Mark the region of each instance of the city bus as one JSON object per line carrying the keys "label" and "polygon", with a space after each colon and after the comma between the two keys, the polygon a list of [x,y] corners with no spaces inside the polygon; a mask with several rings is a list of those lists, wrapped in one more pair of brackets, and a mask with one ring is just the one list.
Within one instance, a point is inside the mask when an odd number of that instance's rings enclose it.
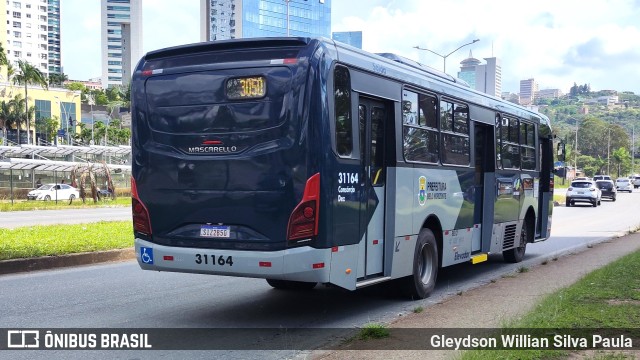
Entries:
{"label": "city bus", "polygon": [[440,268],[470,262],[474,264],[486,261],[491,254],[502,254],[506,262],[522,261],[527,244],[548,239],[551,227],[553,180],[552,133],[548,117],[473,89],[460,80],[395,54],[373,54],[325,38],[256,38],[229,40],[186,45],[149,52],[140,61],[132,77],[132,206],[136,254],[141,269],[148,270],[260,278],[276,289],[310,289],[320,283],[352,290],[392,280],[411,298],[425,298],[432,292]]}

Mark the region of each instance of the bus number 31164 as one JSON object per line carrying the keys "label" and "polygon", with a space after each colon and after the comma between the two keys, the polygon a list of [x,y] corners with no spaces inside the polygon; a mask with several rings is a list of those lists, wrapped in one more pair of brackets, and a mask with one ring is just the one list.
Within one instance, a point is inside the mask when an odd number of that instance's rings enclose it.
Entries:
{"label": "bus number 31164", "polygon": [[216,256],[212,254],[211,255],[203,254],[195,254],[195,264],[203,264],[208,265],[209,263],[212,265],[218,265],[222,266],[226,265],[233,266],[233,261],[232,256],[225,257],[221,255],[216,260]]}

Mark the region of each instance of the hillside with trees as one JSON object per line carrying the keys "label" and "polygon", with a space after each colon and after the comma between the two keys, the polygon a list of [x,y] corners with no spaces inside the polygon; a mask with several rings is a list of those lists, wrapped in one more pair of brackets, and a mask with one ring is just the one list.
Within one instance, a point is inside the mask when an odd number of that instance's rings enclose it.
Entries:
{"label": "hillside with trees", "polygon": [[[542,99],[537,102],[540,112],[546,114],[551,120],[557,142],[565,142],[567,151],[566,162],[568,166],[575,166],[577,159],[577,167],[584,171],[584,175],[591,176],[598,173],[608,173],[614,176],[625,176],[633,173],[637,173],[640,168],[640,144],[632,139],[633,134],[640,131],[640,97],[631,92],[619,92],[608,90],[592,92],[588,84],[582,85],[573,84],[568,95],[558,99]],[[618,96],[618,101],[614,104],[605,105],[594,101],[602,96]],[[636,155],[632,163],[632,153]],[[576,140],[578,145],[576,150]]]}

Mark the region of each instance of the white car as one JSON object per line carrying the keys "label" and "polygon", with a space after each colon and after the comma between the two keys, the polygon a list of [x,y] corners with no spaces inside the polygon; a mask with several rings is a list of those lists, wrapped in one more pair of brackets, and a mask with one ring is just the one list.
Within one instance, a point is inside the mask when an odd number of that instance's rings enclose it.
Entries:
{"label": "white car", "polygon": [[632,181],[634,188],[636,188],[640,187],[640,175],[634,175]]}
{"label": "white car", "polygon": [[574,180],[571,184],[566,193],[566,205],[567,207],[575,205],[575,203],[580,202],[586,202],[590,203],[594,208],[601,204],[601,190],[597,187],[595,182],[591,181],[581,180]]}
{"label": "white car", "polygon": [[79,191],[75,188],[66,184],[44,184],[38,188],[29,192],[27,196],[27,200],[41,200],[45,201],[56,200],[71,200],[75,199],[79,197]]}
{"label": "white car", "polygon": [[633,190],[634,186],[633,181],[627,178],[620,178],[616,180],[616,186],[618,191],[627,191],[631,193]]}

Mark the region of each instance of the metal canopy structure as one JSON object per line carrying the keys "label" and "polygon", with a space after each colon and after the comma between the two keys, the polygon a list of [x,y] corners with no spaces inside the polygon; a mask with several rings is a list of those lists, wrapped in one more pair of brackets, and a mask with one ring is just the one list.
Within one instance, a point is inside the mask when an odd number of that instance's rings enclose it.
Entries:
{"label": "metal canopy structure", "polygon": [[[0,170],[27,170],[50,171],[70,171],[77,167],[82,167],[93,166],[100,169],[103,165],[99,163],[76,162],[58,161],[42,160],[18,158],[7,158],[9,159],[0,160]],[[111,171],[120,172],[131,172],[131,166],[125,165],[105,164]]]}
{"label": "metal canopy structure", "polygon": [[128,156],[131,152],[131,147],[123,145],[117,146],[100,146],[96,145],[86,146],[75,146],[67,145],[49,146],[27,145],[22,145],[20,146],[0,146],[0,158],[12,158],[29,156],[50,157],[59,157],[73,154],[76,155],[94,155],[117,156]]}

